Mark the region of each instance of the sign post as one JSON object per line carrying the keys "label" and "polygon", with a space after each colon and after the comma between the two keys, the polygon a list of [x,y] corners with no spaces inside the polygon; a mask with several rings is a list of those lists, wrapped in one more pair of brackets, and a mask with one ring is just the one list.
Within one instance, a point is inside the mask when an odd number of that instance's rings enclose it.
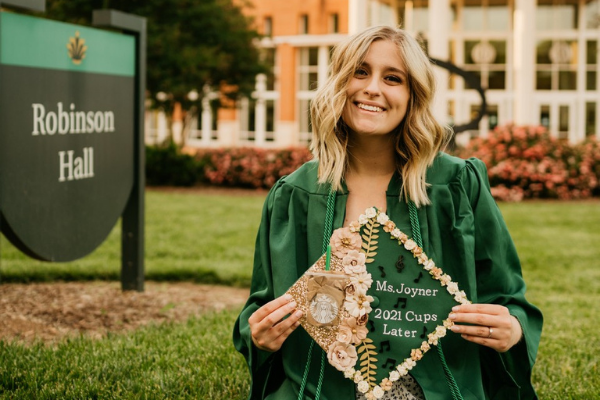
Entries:
{"label": "sign post", "polygon": [[121,279],[123,290],[132,290],[143,291],[144,287],[144,225],[145,199],[144,195],[145,183],[144,101],[145,97],[146,55],[146,19],[112,10],[95,10],[93,16],[93,25],[120,29],[136,36],[136,68],[135,107],[136,113],[134,135],[134,181],[130,197],[122,216],[122,256]]}
{"label": "sign post", "polygon": [[[94,11],[94,24],[121,29],[123,34],[7,12],[0,12],[0,227],[5,236],[19,249],[33,258],[48,261],[70,261],[87,255],[103,242],[118,220],[122,216],[122,259],[121,278],[123,290],[144,290],[144,159],[143,126],[145,79],[145,19],[113,10]],[[22,1],[12,0],[1,3],[39,10],[43,10],[44,2],[32,0]]]}

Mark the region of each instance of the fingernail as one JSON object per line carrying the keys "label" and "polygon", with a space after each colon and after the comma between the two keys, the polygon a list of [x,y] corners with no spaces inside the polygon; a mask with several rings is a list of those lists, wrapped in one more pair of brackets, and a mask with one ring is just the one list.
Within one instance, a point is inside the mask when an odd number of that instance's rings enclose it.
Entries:
{"label": "fingernail", "polygon": [[456,312],[459,311],[460,307],[461,306],[454,306],[452,309],[452,311]]}
{"label": "fingernail", "polygon": [[449,318],[453,320],[454,319],[456,319],[456,314],[452,313],[449,315]]}
{"label": "fingernail", "polygon": [[302,317],[303,314],[302,311],[298,310],[294,313],[295,316],[299,318]]}
{"label": "fingernail", "polygon": [[291,308],[296,308],[297,305],[295,301],[293,301],[287,305]]}
{"label": "fingernail", "polygon": [[449,328],[452,331],[456,333],[460,332],[461,329],[460,326],[456,325],[454,325]]}
{"label": "fingernail", "polygon": [[288,293],[289,294],[285,294],[284,297],[284,299],[288,301],[288,302],[292,300],[293,299],[292,295]]}

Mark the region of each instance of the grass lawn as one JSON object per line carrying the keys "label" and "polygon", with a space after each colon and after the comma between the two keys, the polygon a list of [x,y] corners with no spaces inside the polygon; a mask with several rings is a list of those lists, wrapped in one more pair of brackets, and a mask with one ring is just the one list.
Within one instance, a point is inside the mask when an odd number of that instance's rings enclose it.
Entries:
{"label": "grass lawn", "polygon": [[[134,333],[113,336],[102,340],[78,339],[64,342],[54,347],[33,346],[29,347],[0,342],[0,398],[72,398],[181,398],[244,399],[248,390],[247,373],[242,357],[233,350],[230,339],[236,312],[224,312],[190,320],[187,324],[172,324],[142,329]],[[600,201],[590,202],[530,202],[500,205],[521,257],[525,279],[528,284],[528,299],[543,310],[545,323],[533,379],[540,399],[600,399],[600,376],[598,368],[600,349],[600,334],[596,326],[600,321],[600,265]],[[161,280],[182,279],[247,285],[250,275],[254,240],[264,196],[213,196],[154,192],[147,195],[146,256],[147,278]],[[3,238],[1,244],[0,277],[5,281],[106,278],[119,279],[119,232],[115,231],[103,245],[91,255],[77,262],[61,264],[38,263],[22,256]]]}
{"label": "grass lawn", "polygon": [[210,313],[182,324],[166,324],[148,327],[129,334],[114,335],[102,340],[94,340],[83,338],[65,341],[53,347],[38,345],[28,347],[0,342],[0,399],[199,399],[226,400],[247,398],[248,382],[245,364],[229,340],[232,322],[236,315],[237,311],[225,311],[220,313]]}
{"label": "grass lawn", "polygon": [[[216,195],[199,195],[191,193],[177,193],[146,191],[146,257],[145,261],[146,279],[174,281],[179,280],[225,284],[239,286],[249,286],[252,271],[253,249],[265,195],[236,196]],[[105,242],[91,254],[79,260],[67,263],[49,263],[36,261],[20,253],[2,236],[0,240],[0,282],[18,282],[62,280],[66,281],[99,279],[120,280],[120,224],[117,224]]]}
{"label": "grass lawn", "polygon": [[578,399],[600,399],[600,333],[597,328],[600,318],[600,262],[600,201],[590,202],[534,202],[502,204],[501,208],[519,252],[523,266],[523,273],[528,286],[528,299],[544,312],[544,328],[533,379],[540,398],[561,400]]}

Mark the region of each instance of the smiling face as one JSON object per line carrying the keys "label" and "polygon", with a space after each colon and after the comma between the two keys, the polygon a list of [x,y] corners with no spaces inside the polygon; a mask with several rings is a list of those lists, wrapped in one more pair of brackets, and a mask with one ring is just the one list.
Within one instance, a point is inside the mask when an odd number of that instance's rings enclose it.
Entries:
{"label": "smiling face", "polygon": [[351,79],[346,90],[347,99],[342,115],[344,121],[352,133],[359,135],[387,135],[399,125],[406,115],[410,94],[408,83],[408,73],[400,54],[397,45],[388,40],[377,40],[371,44],[363,62],[357,69]]}

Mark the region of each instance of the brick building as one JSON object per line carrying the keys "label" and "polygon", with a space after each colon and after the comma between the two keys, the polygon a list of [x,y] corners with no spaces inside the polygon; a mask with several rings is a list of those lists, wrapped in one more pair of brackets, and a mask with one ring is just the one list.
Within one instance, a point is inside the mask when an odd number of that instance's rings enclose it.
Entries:
{"label": "brick building", "polygon": [[[450,62],[477,75],[486,91],[487,114],[479,124],[479,129],[466,133],[471,136],[484,135],[496,125],[508,123],[546,125],[555,136],[577,142],[592,134],[600,137],[600,86],[598,77],[600,73],[600,0],[286,0],[252,0],[254,7],[245,9],[254,19],[258,31],[264,36],[259,45],[265,58],[272,66],[272,73],[257,77],[256,90],[251,98],[241,100],[235,109],[213,109],[211,101],[215,94],[203,93],[198,97],[204,111],[192,121],[188,144],[198,146],[242,146],[247,145],[282,147],[307,143],[310,139],[310,125],[308,109],[314,90],[327,76],[330,48],[348,35],[373,25],[399,25],[421,39],[432,57]],[[439,83],[433,114],[443,123],[460,124],[468,122],[480,107],[480,99],[476,91],[468,88],[463,80],[441,68],[435,68]]]}

